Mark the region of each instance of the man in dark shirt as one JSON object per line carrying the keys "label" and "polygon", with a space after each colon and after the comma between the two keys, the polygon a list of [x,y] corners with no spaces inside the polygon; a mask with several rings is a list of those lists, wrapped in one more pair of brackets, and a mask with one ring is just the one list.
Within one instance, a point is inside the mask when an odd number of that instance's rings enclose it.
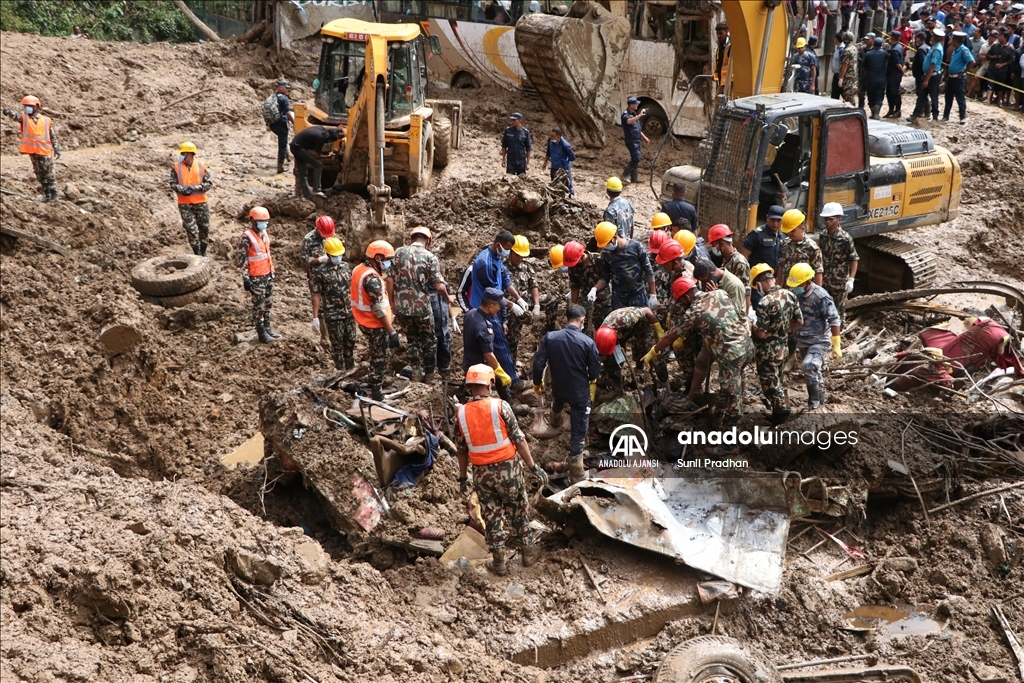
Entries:
{"label": "man in dark shirt", "polygon": [[890,33],[891,45],[888,53],[886,97],[888,104],[888,110],[883,118],[898,118],[901,114],[901,104],[902,100],[900,88],[905,69],[905,49],[901,41],[902,32],[896,28]]}
{"label": "man in dark shirt", "polygon": [[[342,136],[339,128],[319,126],[310,126],[293,137],[289,148],[295,158],[295,172],[302,194],[305,198],[310,199],[315,195],[321,197],[325,196],[321,188],[321,180],[323,168],[323,162],[319,159],[334,154],[333,150],[326,155],[322,152],[325,146],[333,143]],[[309,167],[313,172],[313,187],[311,191],[308,179]]]}
{"label": "man in dark shirt", "polygon": [[[777,270],[782,239],[781,228],[783,215],[785,211],[784,207],[777,205],[772,205],[768,212],[765,225],[759,227],[747,234],[742,246],[741,250],[751,266],[761,263],[767,263],[773,270]],[[751,307],[755,307],[760,298],[757,291],[751,293]]]}
{"label": "man in dark shirt", "polygon": [[501,142],[502,163],[505,167],[508,174],[520,175],[527,173],[532,146],[532,138],[529,130],[522,126],[522,114],[517,112],[510,115],[510,125],[504,130]]}
{"label": "man in dark shirt", "polygon": [[887,84],[887,67],[889,56],[883,48],[884,40],[880,37],[875,37],[871,47],[864,55],[865,79],[867,90],[866,96],[872,119],[879,119]]}
{"label": "man in dark shirt", "polygon": [[673,225],[679,225],[679,219],[684,218],[688,220],[690,224],[689,229],[696,233],[698,229],[697,214],[694,206],[685,200],[685,185],[679,181],[672,184],[672,199],[663,205],[662,210],[672,219]]}
{"label": "man in dark shirt", "polygon": [[485,291],[479,306],[470,310],[465,314],[463,328],[463,371],[467,370],[473,365],[483,363],[494,369],[497,380],[497,391],[503,400],[511,401],[511,378],[502,368],[494,352],[494,327],[497,323],[496,317],[501,307],[501,302],[504,297],[503,291],[489,287]]}
{"label": "man in dark shirt", "polygon": [[629,97],[627,101],[627,108],[621,115],[621,122],[624,135],[625,144],[630,154],[630,159],[623,171],[623,179],[634,183],[638,182],[638,168],[641,161],[641,143],[651,142],[641,130],[641,121],[648,113],[648,109],[638,110],[640,100],[634,97]]}
{"label": "man in dark shirt", "polygon": [[276,96],[279,114],[279,119],[268,127],[277,136],[278,144],[277,173],[283,173],[288,151],[288,143],[289,123],[294,124],[294,116],[288,95],[290,91],[290,85],[287,81],[278,80]]}
{"label": "man in dark shirt", "polygon": [[582,331],[585,323],[585,308],[576,304],[570,304],[566,311],[566,326],[562,329],[547,333],[541,341],[533,363],[533,385],[535,393],[542,394],[545,369],[550,364],[553,401],[548,419],[551,426],[557,428],[561,426],[564,406],[568,404],[570,411],[570,443],[568,459],[570,482],[575,483],[583,478],[583,466],[584,448],[596,380],[601,372],[601,365],[595,342]]}
{"label": "man in dark shirt", "polygon": [[925,73],[924,65],[929,49],[927,34],[923,31],[917,31],[914,36],[914,43],[916,47],[912,64],[912,72],[915,79],[915,90],[917,97],[914,110],[907,120],[914,121],[920,116],[928,117],[927,92],[923,85],[923,81]]}

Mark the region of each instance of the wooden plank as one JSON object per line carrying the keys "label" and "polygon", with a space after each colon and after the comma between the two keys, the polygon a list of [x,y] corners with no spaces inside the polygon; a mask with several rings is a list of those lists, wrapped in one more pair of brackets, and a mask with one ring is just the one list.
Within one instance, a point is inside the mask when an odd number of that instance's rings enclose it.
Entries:
{"label": "wooden plank", "polygon": [[0,225],[0,233],[6,234],[13,237],[27,240],[66,257],[72,257],[71,250],[57,243],[50,240],[25,231],[7,226]]}

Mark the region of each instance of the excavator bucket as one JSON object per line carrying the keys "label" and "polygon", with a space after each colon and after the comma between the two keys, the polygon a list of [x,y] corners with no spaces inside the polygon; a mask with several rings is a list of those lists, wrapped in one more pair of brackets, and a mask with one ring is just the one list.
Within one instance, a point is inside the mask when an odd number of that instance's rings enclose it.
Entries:
{"label": "excavator bucket", "polygon": [[629,20],[614,15],[591,0],[577,0],[565,17],[537,13],[524,15],[516,24],[515,41],[522,68],[532,84],[569,138],[589,146],[605,146],[605,123],[614,119],[615,107],[610,98],[627,51],[630,37]]}

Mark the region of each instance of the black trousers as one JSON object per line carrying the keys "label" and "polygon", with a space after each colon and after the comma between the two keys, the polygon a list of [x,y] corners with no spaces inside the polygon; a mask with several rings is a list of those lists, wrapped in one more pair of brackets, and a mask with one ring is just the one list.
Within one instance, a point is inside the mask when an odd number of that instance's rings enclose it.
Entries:
{"label": "black trousers", "polygon": [[945,95],[945,104],[943,117],[948,120],[950,115],[954,99],[958,105],[959,117],[961,121],[966,119],[965,73],[956,76],[947,76]]}
{"label": "black trousers", "polygon": [[842,88],[839,87],[839,77],[838,73],[832,75],[831,98],[837,100],[841,99],[842,93]]}
{"label": "black trousers", "polygon": [[888,79],[886,90],[886,100],[891,111],[898,112],[901,110],[902,98],[900,87],[901,86],[902,76],[890,75]]}
{"label": "black trousers", "polygon": [[287,122],[279,120],[278,122],[270,126],[270,130],[277,136],[278,144],[278,153],[277,160],[279,165],[283,164],[287,157],[288,147],[288,137],[289,131]]}
{"label": "black trousers", "polygon": [[887,85],[885,81],[868,81],[866,88],[867,92],[866,95],[869,107],[880,106],[883,104]]}
{"label": "black trousers", "polygon": [[323,168],[323,163],[313,155],[311,151],[304,148],[298,147],[293,144],[290,147],[291,151],[295,158],[295,174],[299,179],[301,184],[303,195],[310,199],[312,195],[309,188],[308,173],[310,167],[313,171],[313,187],[312,192],[321,192],[321,180]]}

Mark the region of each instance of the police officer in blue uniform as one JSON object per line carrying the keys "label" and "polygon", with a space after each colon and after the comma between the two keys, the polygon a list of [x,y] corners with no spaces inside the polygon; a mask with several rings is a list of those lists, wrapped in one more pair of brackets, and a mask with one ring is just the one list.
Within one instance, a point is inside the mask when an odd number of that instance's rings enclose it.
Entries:
{"label": "police officer in blue uniform", "polygon": [[621,122],[624,134],[625,144],[630,155],[630,160],[623,171],[623,178],[634,183],[638,182],[638,169],[641,159],[641,144],[650,142],[641,129],[641,119],[648,114],[648,109],[638,110],[640,100],[634,97],[629,97],[627,101],[627,108],[621,115]]}
{"label": "police officer in blue uniform", "polygon": [[511,125],[506,128],[501,139],[502,161],[508,174],[520,175],[527,173],[532,146],[532,138],[530,132],[522,124],[523,115],[517,112],[510,115]]}
{"label": "police officer in blue uniform", "polygon": [[[748,233],[740,250],[752,266],[762,262],[768,264],[774,271],[778,271],[779,256],[783,236],[781,232],[782,217],[785,212],[784,206],[772,205],[768,211],[765,224]],[[751,307],[755,306],[760,299],[760,293],[755,291],[751,295]]]}

